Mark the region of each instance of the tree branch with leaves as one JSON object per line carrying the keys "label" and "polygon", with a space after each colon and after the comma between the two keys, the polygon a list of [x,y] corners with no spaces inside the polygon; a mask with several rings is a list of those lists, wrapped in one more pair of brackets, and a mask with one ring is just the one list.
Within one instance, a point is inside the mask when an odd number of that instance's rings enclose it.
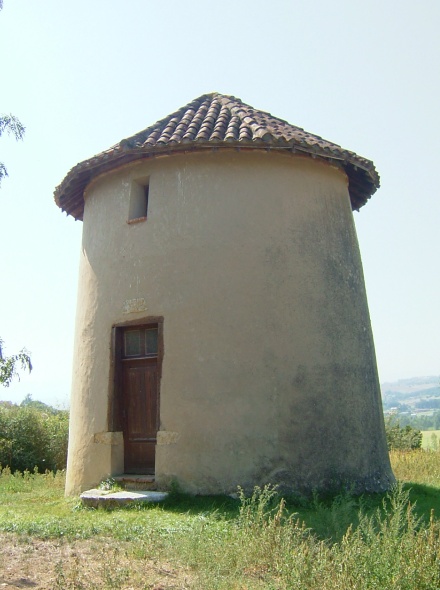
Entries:
{"label": "tree branch with leaves", "polygon": [[[17,141],[23,139],[25,128],[18,118],[11,114],[2,114],[0,117],[0,138],[5,132],[9,135],[13,135]],[[7,170],[3,162],[0,162],[0,184],[4,177],[8,176]]]}
{"label": "tree branch with leaves", "polygon": [[[13,135],[17,141],[22,140],[25,132],[25,128],[18,118],[11,114],[0,114],[0,138],[5,132],[9,135]],[[0,185],[3,178],[8,176],[7,170],[4,164],[0,160]],[[3,7],[3,0],[0,0],[0,11]]]}
{"label": "tree branch with leaves", "polygon": [[28,351],[24,347],[19,353],[8,356],[3,356],[3,348],[4,342],[0,337],[0,385],[8,387],[14,378],[18,378],[20,381],[20,375],[19,371],[32,371],[32,365],[30,356]]}

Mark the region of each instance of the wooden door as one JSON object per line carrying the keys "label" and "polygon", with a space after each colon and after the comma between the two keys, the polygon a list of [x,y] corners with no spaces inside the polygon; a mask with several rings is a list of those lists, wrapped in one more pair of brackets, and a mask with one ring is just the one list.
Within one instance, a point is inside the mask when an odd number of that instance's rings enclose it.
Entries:
{"label": "wooden door", "polygon": [[149,474],[154,474],[155,464],[155,450],[157,439],[159,406],[158,401],[158,369],[157,346],[157,327],[147,327],[129,328],[123,332],[122,383],[123,390],[122,403],[122,419],[124,438],[124,473]]}

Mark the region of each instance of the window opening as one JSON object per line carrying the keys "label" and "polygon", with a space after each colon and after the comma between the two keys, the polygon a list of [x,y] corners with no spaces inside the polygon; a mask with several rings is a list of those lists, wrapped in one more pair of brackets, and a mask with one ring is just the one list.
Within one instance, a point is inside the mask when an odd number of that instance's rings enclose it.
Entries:
{"label": "window opening", "polygon": [[158,331],[156,327],[152,329],[147,329],[145,332],[145,351],[147,356],[152,355],[157,356],[158,348]]}
{"label": "window opening", "polygon": [[153,325],[134,329],[128,329],[124,330],[124,339],[123,358],[127,359],[136,357],[139,358],[152,358],[158,356],[158,327]]}
{"label": "window opening", "polygon": [[129,208],[128,223],[133,223],[146,220],[148,211],[149,195],[149,179],[147,179],[142,182],[138,182],[134,181],[131,186],[130,195]]}
{"label": "window opening", "polygon": [[141,335],[140,330],[133,330],[129,331],[126,331],[124,335],[124,356],[128,357],[135,356],[139,356],[141,353]]}

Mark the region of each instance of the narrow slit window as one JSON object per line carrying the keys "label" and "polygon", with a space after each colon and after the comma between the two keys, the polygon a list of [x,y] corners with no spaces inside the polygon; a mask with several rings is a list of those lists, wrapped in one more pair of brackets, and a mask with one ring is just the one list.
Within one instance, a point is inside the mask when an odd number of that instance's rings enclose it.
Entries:
{"label": "narrow slit window", "polygon": [[149,184],[147,184],[143,187],[144,191],[144,193],[143,198],[144,196],[144,201],[143,203],[144,207],[145,217],[147,217],[148,210],[149,192]]}
{"label": "narrow slit window", "polygon": [[149,178],[147,180],[141,183],[136,181],[132,183],[130,195],[128,223],[133,223],[146,220],[148,212],[149,192]]}

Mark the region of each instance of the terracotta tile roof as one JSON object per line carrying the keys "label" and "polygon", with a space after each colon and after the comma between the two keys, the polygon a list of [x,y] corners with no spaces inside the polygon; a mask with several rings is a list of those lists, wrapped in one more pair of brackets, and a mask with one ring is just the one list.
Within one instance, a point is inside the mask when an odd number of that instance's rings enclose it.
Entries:
{"label": "terracotta tile roof", "polygon": [[82,219],[84,206],[83,193],[88,183],[98,175],[127,163],[153,156],[160,153],[172,153],[184,150],[203,150],[217,148],[239,147],[245,149],[284,150],[326,160],[343,168],[349,179],[349,189],[353,210],[362,207],[379,186],[379,177],[372,162],[289,123],[268,113],[254,109],[237,98],[216,93],[201,96],[160,121],[131,137],[124,139],[109,149],[76,165],[55,190],[55,200],[59,207],[77,219]]}

